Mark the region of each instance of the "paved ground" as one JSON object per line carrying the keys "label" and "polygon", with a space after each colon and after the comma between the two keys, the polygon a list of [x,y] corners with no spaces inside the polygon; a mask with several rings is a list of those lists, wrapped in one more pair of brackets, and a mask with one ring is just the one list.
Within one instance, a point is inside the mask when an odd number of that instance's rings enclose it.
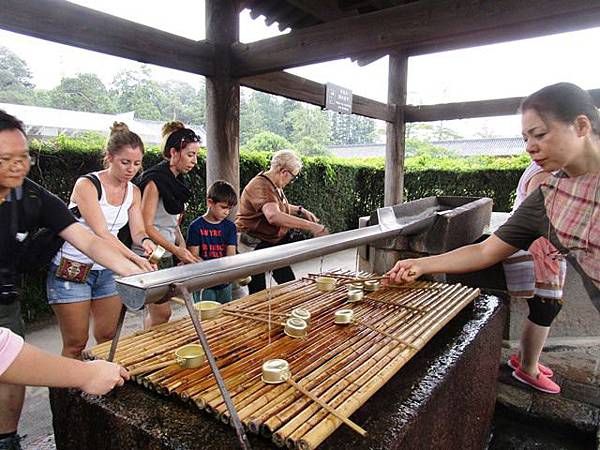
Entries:
{"label": "paved ground", "polygon": [[[502,363],[499,374],[498,395],[498,413],[495,420],[495,429],[489,450],[519,449],[570,450],[598,449],[599,442],[598,427],[600,423],[600,342],[592,340],[576,340],[553,342],[544,352],[542,360],[555,371],[557,381],[562,387],[562,394],[554,396],[538,393],[512,379],[510,370]],[[51,415],[46,388],[28,388],[26,401],[19,432],[26,437],[23,442],[24,449],[47,450],[54,449],[52,434]],[[300,276],[310,272],[339,268],[355,270],[355,252],[350,250],[340,253],[294,265],[295,275]],[[53,353],[60,353],[60,334],[54,320],[28,332],[27,341]],[[142,313],[128,313],[123,331],[125,335],[142,328]],[[185,308],[173,304],[175,318],[185,314]],[[506,348],[503,353],[503,362],[513,350]]]}

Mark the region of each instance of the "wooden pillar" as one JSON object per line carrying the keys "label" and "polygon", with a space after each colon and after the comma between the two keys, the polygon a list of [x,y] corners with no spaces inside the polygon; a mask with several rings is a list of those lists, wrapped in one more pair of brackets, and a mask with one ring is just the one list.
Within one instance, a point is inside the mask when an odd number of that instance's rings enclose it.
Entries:
{"label": "wooden pillar", "polygon": [[231,55],[230,48],[231,44],[239,40],[239,16],[237,0],[206,0],[205,6],[206,12],[206,39],[215,45],[215,53],[214,57],[215,67],[214,75],[206,78],[206,111],[207,153],[206,174],[207,186],[220,179],[230,182],[239,194],[239,125],[240,91],[239,79],[231,77]]}
{"label": "wooden pillar", "polygon": [[403,199],[404,179],[405,133],[404,108],[406,104],[407,88],[407,74],[408,58],[405,54],[394,53],[389,55],[388,86],[388,104],[397,106],[394,121],[387,123],[386,134],[385,176],[384,187],[384,205],[387,206],[402,203]]}

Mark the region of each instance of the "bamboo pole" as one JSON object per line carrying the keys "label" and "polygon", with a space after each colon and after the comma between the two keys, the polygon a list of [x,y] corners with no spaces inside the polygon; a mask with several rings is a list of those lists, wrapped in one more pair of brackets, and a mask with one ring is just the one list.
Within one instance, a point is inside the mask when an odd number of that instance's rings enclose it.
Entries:
{"label": "bamboo pole", "polygon": [[[430,339],[441,322],[447,321],[465,305],[473,290],[434,283],[419,282],[401,287],[385,286],[367,296],[363,302],[352,304],[357,316],[371,327],[343,328],[332,324],[332,312],[346,305],[346,296],[341,283],[333,292],[323,293],[318,291],[312,280],[298,280],[237,300],[227,306],[249,315],[262,311],[274,317],[281,317],[296,306],[311,310],[311,333],[303,340],[289,339],[279,330],[271,330],[270,346],[263,337],[269,329],[264,325],[256,326],[256,317],[223,316],[206,325],[206,334],[230,394],[242,421],[255,432],[274,423],[273,431],[290,444],[313,448],[321,433],[328,435],[343,422],[287,385],[278,386],[264,385],[260,380],[260,367],[264,360],[283,356],[289,361],[297,383],[346,417],[350,416],[357,397],[363,398],[369,376],[383,379],[386,375],[385,369],[390,365],[397,371],[420,348]],[[221,399],[205,369],[183,369],[176,366],[157,370],[136,381],[149,385],[164,395],[172,393],[209,411],[225,422],[228,418]],[[189,337],[193,340],[189,318],[122,338],[119,343],[119,351],[131,367],[164,361],[171,350]],[[329,274],[341,280],[363,281],[373,275],[347,274],[340,272]],[[100,357],[108,351],[108,345],[91,348],[90,357]],[[398,340],[411,347],[397,346]]]}
{"label": "bamboo pole", "polygon": [[338,419],[340,420],[356,432],[365,437],[367,434],[366,430],[356,424],[347,418],[340,414],[333,408],[297,383],[290,378],[285,381],[289,384],[323,408]]}

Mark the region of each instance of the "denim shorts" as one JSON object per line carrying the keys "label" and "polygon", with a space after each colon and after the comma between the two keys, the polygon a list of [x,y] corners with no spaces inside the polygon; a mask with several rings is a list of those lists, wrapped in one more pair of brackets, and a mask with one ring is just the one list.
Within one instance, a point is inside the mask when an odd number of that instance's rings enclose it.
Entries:
{"label": "denim shorts", "polygon": [[230,302],[232,299],[232,291],[233,285],[230,283],[220,288],[206,288],[201,291],[197,291],[193,293],[194,302],[197,303],[202,300],[207,300],[214,301],[218,302],[222,304]]}
{"label": "denim shorts", "polygon": [[58,278],[55,274],[57,266],[51,263],[47,276],[46,284],[48,304],[61,304],[74,303],[114,296],[118,295],[112,270],[107,269],[99,270],[91,270],[85,282],[81,283],[69,281]]}

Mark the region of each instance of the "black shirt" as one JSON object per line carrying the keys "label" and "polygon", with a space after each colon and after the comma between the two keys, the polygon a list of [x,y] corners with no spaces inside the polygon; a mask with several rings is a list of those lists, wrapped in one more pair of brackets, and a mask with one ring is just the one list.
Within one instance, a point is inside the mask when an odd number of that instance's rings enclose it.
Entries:
{"label": "black shirt", "polygon": [[[15,252],[18,247],[15,242],[21,242],[31,233],[42,227],[49,228],[57,234],[77,221],[62,200],[34,182],[26,178],[22,187],[14,189],[4,203],[0,204],[0,269],[10,269],[16,258]],[[31,201],[28,197],[31,193],[36,197],[36,214],[25,214],[23,205],[24,201]],[[11,236],[10,226],[14,211],[17,211],[18,219],[18,232],[16,236]],[[17,208],[13,206],[12,201],[16,196]]]}

